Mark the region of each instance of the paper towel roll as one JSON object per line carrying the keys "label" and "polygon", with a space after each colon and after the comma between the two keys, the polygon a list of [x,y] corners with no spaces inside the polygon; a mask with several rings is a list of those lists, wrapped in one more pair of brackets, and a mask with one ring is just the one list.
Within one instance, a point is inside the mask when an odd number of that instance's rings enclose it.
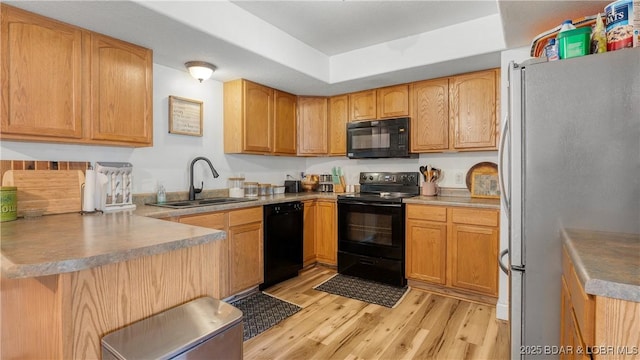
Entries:
{"label": "paper towel roll", "polygon": [[95,170],[86,170],[85,175],[85,181],[83,197],[83,203],[82,210],[88,212],[95,211],[95,197],[96,175]]}

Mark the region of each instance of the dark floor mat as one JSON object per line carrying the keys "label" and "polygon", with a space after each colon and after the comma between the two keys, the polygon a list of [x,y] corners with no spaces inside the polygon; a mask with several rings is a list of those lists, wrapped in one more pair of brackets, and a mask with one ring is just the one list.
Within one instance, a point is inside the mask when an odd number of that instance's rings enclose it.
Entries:
{"label": "dark floor mat", "polygon": [[391,308],[395,307],[405,295],[409,288],[406,286],[402,287],[398,287],[346,275],[339,274],[314,287],[314,289],[337,295],[346,297]]}
{"label": "dark floor mat", "polygon": [[229,303],[239,309],[243,312],[243,335],[244,341],[256,336],[301,310],[299,306],[286,302],[264,293],[258,292],[247,297]]}

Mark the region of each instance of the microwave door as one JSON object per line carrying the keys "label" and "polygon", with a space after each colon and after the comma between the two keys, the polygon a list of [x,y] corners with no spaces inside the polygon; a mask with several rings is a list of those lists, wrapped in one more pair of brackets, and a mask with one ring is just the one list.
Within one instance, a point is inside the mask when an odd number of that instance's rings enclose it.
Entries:
{"label": "microwave door", "polygon": [[388,127],[379,127],[354,128],[349,130],[349,146],[350,152],[356,157],[360,156],[373,157],[383,157],[388,155],[391,145],[391,137]]}

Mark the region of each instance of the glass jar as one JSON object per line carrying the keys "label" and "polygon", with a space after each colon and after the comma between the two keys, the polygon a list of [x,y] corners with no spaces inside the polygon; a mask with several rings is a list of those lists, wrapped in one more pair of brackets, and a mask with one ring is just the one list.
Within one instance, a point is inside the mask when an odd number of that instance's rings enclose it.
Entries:
{"label": "glass jar", "polygon": [[256,182],[245,182],[244,185],[244,195],[248,197],[257,197],[258,195],[258,183]]}
{"label": "glass jar", "polygon": [[258,192],[259,196],[267,196],[272,195],[271,190],[271,184],[259,184],[259,188]]}
{"label": "glass jar", "polygon": [[236,198],[241,198],[245,196],[244,186],[244,182],[245,178],[243,177],[230,177],[228,179],[229,197]]}

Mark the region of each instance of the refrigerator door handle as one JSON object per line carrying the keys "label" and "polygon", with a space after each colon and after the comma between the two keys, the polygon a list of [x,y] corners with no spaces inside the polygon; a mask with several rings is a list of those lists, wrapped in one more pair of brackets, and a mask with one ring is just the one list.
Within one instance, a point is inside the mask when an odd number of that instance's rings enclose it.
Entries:
{"label": "refrigerator door handle", "polygon": [[509,126],[509,117],[508,113],[505,117],[502,127],[501,135],[499,145],[499,179],[500,197],[503,204],[509,215],[510,211],[510,200],[511,199],[507,198],[506,185],[504,178],[506,172],[504,168],[505,145],[508,137],[507,135],[510,131]]}
{"label": "refrigerator door handle", "polygon": [[506,254],[507,255],[509,253],[509,249],[508,248],[501,251],[498,257],[498,262],[499,266],[503,272],[507,275],[509,275],[510,271],[508,267],[509,266],[504,265],[503,261],[502,260]]}

